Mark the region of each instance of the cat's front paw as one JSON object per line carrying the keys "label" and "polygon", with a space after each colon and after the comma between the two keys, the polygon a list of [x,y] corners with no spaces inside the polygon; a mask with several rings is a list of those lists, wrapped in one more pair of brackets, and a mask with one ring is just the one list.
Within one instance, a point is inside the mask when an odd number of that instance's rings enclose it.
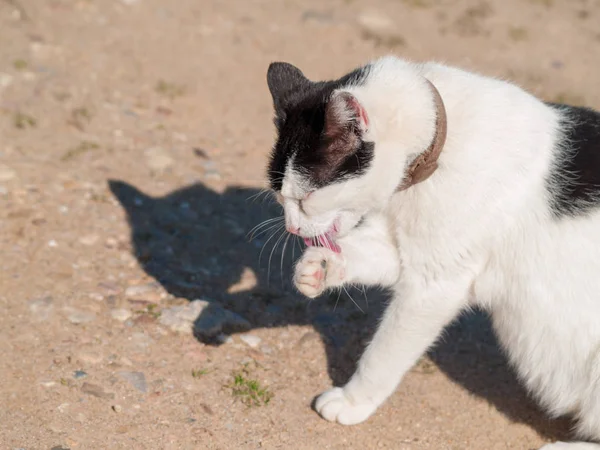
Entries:
{"label": "cat's front paw", "polygon": [[296,266],[294,278],[294,283],[297,289],[304,295],[310,298],[315,298],[322,294],[326,288],[342,285],[344,274],[344,270],[342,257],[338,254],[326,248],[318,247],[309,247],[305,252]]}
{"label": "cat's front paw", "polygon": [[355,403],[348,397],[343,388],[335,387],[321,394],[317,399],[315,405],[316,411],[325,419],[332,422],[337,422],[343,425],[352,425],[360,423],[364,421],[373,414],[373,412],[377,409],[377,405],[370,403]]}

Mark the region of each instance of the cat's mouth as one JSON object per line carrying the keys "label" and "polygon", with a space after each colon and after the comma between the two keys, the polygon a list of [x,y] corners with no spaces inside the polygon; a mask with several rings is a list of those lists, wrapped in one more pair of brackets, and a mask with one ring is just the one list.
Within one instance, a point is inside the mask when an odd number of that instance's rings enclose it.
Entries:
{"label": "cat's mouth", "polygon": [[307,237],[303,238],[306,245],[310,247],[310,246],[321,247],[327,248],[337,253],[341,253],[341,247],[336,243],[335,238],[338,232],[338,226],[334,223],[330,229],[324,233],[320,235],[312,237]]}

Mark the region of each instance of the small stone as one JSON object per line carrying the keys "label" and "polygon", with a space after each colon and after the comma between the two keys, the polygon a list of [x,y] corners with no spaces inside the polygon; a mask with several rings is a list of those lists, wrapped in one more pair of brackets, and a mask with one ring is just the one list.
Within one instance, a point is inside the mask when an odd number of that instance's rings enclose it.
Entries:
{"label": "small stone", "polygon": [[93,352],[82,352],[77,355],[77,359],[78,359],[82,362],[90,364],[98,364],[102,362],[104,358],[102,354]]}
{"label": "small stone", "polygon": [[131,6],[140,2],[140,0],[121,0],[122,3],[128,6]]}
{"label": "small stone", "polygon": [[103,290],[104,290],[107,295],[115,295],[120,294],[121,290],[117,284],[110,282],[100,282],[97,287]]}
{"label": "small stone", "polygon": [[50,388],[56,385],[57,383],[53,381],[47,381],[45,380],[40,382],[40,385],[46,388]]}
{"label": "small stone", "polygon": [[89,323],[95,320],[96,317],[94,313],[83,311],[68,307],[69,308],[65,308],[68,314],[67,318],[71,323],[76,324],[82,324]]}
{"label": "small stone", "polygon": [[145,284],[130,286],[125,290],[125,295],[128,299],[135,300],[143,300],[151,302],[158,302],[162,299],[161,285],[156,282],[153,282]]}
{"label": "small stone", "polygon": [[148,167],[152,170],[158,172],[162,172],[170,168],[174,165],[174,159],[168,154],[166,150],[160,147],[153,147],[147,149],[144,153]]}
{"label": "small stone", "polygon": [[7,87],[11,85],[14,79],[15,78],[11,75],[6,73],[0,73],[0,89],[6,88]]}
{"label": "small stone", "polygon": [[48,241],[48,246],[52,248],[54,248],[58,247],[58,244],[56,240],[52,240]]}
{"label": "small stone", "polygon": [[42,298],[31,300],[29,303],[29,308],[31,312],[35,317],[35,321],[44,321],[49,319],[53,312],[54,307],[53,304],[53,299],[50,295]]}
{"label": "small stone", "polygon": [[10,181],[10,180],[14,179],[17,175],[15,171],[9,167],[3,164],[0,164],[0,182]]}
{"label": "small stone", "polygon": [[114,399],[115,396],[114,393],[109,393],[104,390],[101,386],[85,382],[84,382],[81,388],[82,392],[99,398],[106,399]]}
{"label": "small stone", "polygon": [[127,381],[136,389],[141,392],[146,393],[147,391],[147,384],[145,376],[143,372],[137,372],[121,371],[117,373],[119,376]]}
{"label": "small stone", "polygon": [[121,406],[117,404],[118,405],[114,405],[110,408],[115,412],[118,413],[122,412],[122,408]]}
{"label": "small stone", "polygon": [[64,413],[66,411],[70,404],[68,403],[61,403],[57,408],[58,411],[62,413]]}
{"label": "small stone", "polygon": [[262,340],[260,337],[250,334],[243,334],[238,337],[242,340],[242,341],[252,348],[257,348],[260,344]]}
{"label": "small stone", "polygon": [[118,321],[123,322],[124,322],[129,319],[132,315],[132,314],[129,310],[121,308],[117,309],[113,309],[110,313],[112,318]]}
{"label": "small stone", "polygon": [[84,245],[87,246],[91,246],[97,243],[99,239],[98,235],[91,234],[89,235],[83,236],[79,238],[79,242]]}
{"label": "small stone", "polygon": [[362,29],[365,38],[373,40],[376,45],[383,44],[389,46],[404,45],[404,38],[399,33],[397,25],[387,16],[378,12],[365,12],[358,17],[358,23]]}
{"label": "small stone", "polygon": [[266,354],[267,355],[272,354],[274,350],[273,347],[272,347],[268,345],[262,345],[260,349],[262,353]]}
{"label": "small stone", "polygon": [[149,347],[154,341],[151,337],[143,333],[139,332],[137,333],[133,333],[133,334],[130,339],[134,344],[134,345],[140,349],[145,349]]}
{"label": "small stone", "polygon": [[73,373],[73,376],[75,379],[79,379],[87,377],[88,374],[84,371],[78,370]]}

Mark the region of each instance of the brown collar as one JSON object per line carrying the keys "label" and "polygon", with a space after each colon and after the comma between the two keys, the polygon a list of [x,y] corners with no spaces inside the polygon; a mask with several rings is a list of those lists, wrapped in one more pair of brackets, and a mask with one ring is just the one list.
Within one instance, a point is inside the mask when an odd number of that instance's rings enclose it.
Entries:
{"label": "brown collar", "polygon": [[426,80],[432,91],[436,107],[436,130],[432,141],[429,147],[414,160],[408,168],[405,177],[396,190],[401,191],[425,180],[437,169],[438,165],[437,161],[445,143],[447,132],[447,116],[443,101],[437,88],[428,80]]}

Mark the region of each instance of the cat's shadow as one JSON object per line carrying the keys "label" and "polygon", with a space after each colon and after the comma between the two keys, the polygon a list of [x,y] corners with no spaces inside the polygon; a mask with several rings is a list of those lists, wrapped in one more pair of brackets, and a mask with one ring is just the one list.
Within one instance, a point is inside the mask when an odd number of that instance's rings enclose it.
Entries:
{"label": "cat's shadow", "polygon": [[[199,298],[215,300],[249,320],[253,328],[282,327],[289,325],[312,325],[325,344],[329,374],[335,386],[343,384],[351,374],[367,340],[371,337],[384,306],[386,294],[373,290],[367,291],[368,303],[360,290],[349,291],[352,297],[366,313],[361,313],[345,293],[338,299],[337,293],[318,301],[308,302],[295,293],[290,285],[292,256],[298,257],[301,247],[290,239],[287,243],[285,257],[281,257],[284,239],[273,253],[272,246],[279,237],[267,238],[279,227],[275,221],[263,228],[268,231],[249,241],[247,234],[255,225],[280,215],[279,207],[262,201],[260,191],[251,188],[231,187],[219,193],[199,183],[180,189],[160,198],[150,197],[123,181],[109,181],[109,187],[126,212],[131,230],[131,237],[134,254],[145,271],[173,295],[191,300]],[[483,313],[472,313],[463,317],[446,332],[443,338],[430,353],[431,358],[442,372],[473,394],[484,398],[512,420],[530,425],[546,438],[558,440],[568,438],[569,421],[549,421],[527,396],[508,367],[493,335],[489,321]],[[259,265],[259,255],[266,242],[261,260]]]}

